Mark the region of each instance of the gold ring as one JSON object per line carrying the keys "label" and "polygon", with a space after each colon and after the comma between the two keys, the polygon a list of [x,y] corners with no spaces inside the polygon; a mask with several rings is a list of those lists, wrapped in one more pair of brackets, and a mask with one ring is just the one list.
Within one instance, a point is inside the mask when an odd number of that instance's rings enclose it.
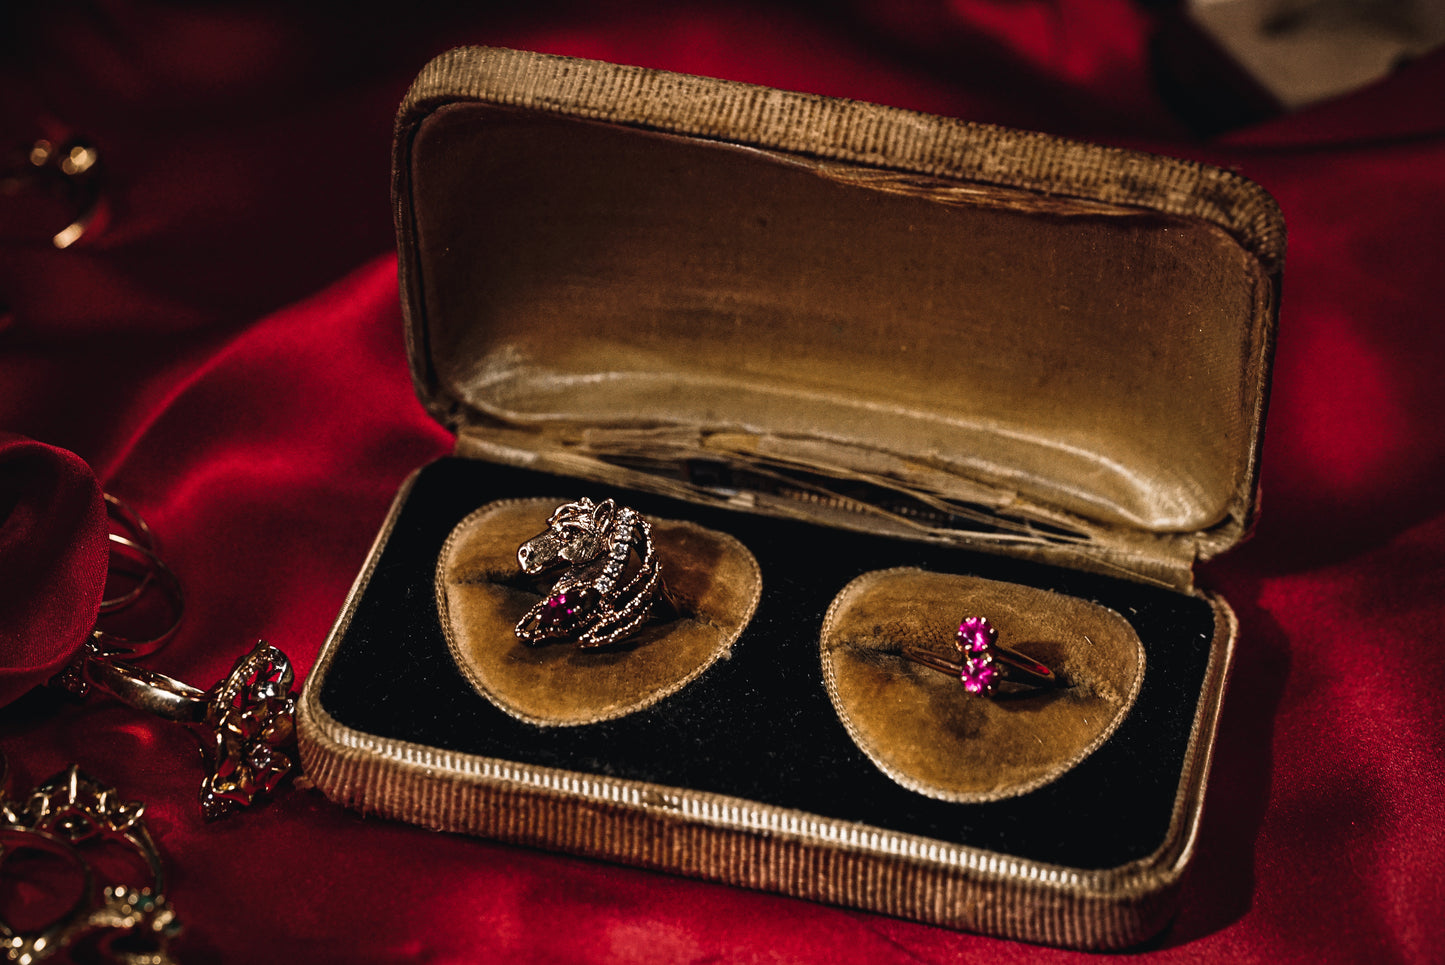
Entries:
{"label": "gold ring", "polygon": [[[154,533],[138,512],[125,501],[107,492],[102,492],[108,516],[129,533],[129,538],[154,555],[158,552]],[[102,614],[123,609],[142,597],[157,577],[153,567],[147,567],[138,583],[128,591],[113,597],[105,597],[99,605]],[[110,533],[112,541],[123,534]]]}
{"label": "gold ring", "polygon": [[74,903],[50,923],[28,931],[18,931],[0,919],[0,945],[8,962],[27,965],[48,957],[69,943],[78,927],[85,923],[93,909],[94,878],[91,868],[72,845],[54,834],[32,828],[16,827],[0,827],[0,866],[14,854],[26,850],[45,852],[70,864],[81,879],[81,889]]}
{"label": "gold ring", "polygon": [[[144,947],[146,961],[168,962],[167,944],[181,929],[164,893],[166,878],[164,863],[143,819],[144,804],[120,800],[115,789],[105,787],[73,766],[33,790],[24,802],[5,801],[0,806],[0,861],[21,847],[47,851],[75,865],[82,878],[81,895],[70,909],[42,929],[21,933],[0,922],[0,938],[8,960],[23,965],[43,960],[83,936],[94,936],[97,951],[119,961],[122,939],[136,961],[135,949]],[[142,885],[109,884],[96,895],[93,870],[80,853],[79,846],[99,840],[125,844],[140,858],[150,881]]]}
{"label": "gold ring", "polygon": [[111,532],[109,538],[112,557],[111,569],[119,569],[116,559],[130,557],[130,562],[137,562],[144,567],[142,582],[128,593],[109,599],[111,612],[125,608],[139,598],[152,579],[169,597],[172,611],[169,620],[159,632],[152,636],[136,639],[98,625],[91,632],[90,645],[108,655],[116,655],[134,658],[148,655],[160,648],[174,633],[180,624],[184,611],[184,598],[179,581],[170,569],[151,548],[127,537]]}
{"label": "gold ring", "polygon": [[514,628],[517,638],[530,645],[558,639],[572,642],[583,649],[605,646],[625,639],[651,617],[654,601],[665,596],[660,565],[653,544],[650,524],[637,511],[608,499],[597,503],[585,498],[560,505],[549,517],[546,530],[522,543],[516,554],[522,573],[531,577],[559,567],[562,571],[542,600],[528,610]]}
{"label": "gold ring", "polygon": [[209,771],[202,782],[200,797],[203,816],[209,819],[223,817],[273,791],[297,767],[294,753],[295,673],[286,654],[261,640],[251,651],[237,660],[230,673],[207,692],[147,668],[93,653],[85,658],[82,669],[85,682],[133,707],[162,718],[188,725],[201,744]]}
{"label": "gold ring", "polygon": [[955,635],[956,657],[942,655],[913,646],[905,646],[902,653],[907,659],[934,670],[958,677],[966,693],[979,696],[992,696],[998,693],[1000,685],[1007,681],[1033,688],[1057,687],[1057,677],[1049,667],[1037,660],[998,642],[998,632],[985,617],[968,616],[961,621]]}

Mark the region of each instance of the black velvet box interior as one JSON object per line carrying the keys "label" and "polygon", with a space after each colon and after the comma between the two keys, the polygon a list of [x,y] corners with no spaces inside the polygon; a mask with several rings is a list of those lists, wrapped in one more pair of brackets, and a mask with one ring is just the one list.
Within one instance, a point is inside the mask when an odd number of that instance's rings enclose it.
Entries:
{"label": "black velvet box interior", "polygon": [[[446,458],[421,469],[397,517],[318,691],[321,705],[339,724],[377,738],[551,768],[724,795],[826,817],[1080,869],[1107,869],[1143,859],[1165,846],[1216,633],[1214,609],[1202,598],[1147,585],[1003,557],[713,508],[468,459]],[[1124,614],[1143,642],[1149,668],[1136,703],[1117,731],[1098,750],[1056,781],[1022,796],[987,803],[961,804],[930,799],[892,783],[857,749],[832,709],[820,676],[818,640],[823,614],[839,589],[863,572],[896,566],[984,576],[1079,596]],[[437,555],[452,528],[476,507],[493,499],[540,495],[614,497],[648,515],[689,519],[735,536],[754,553],[763,571],[763,595],[756,614],[731,653],[682,690],[623,719],[569,728],[539,728],[509,717],[478,694],[458,670],[438,623],[433,583]]]}

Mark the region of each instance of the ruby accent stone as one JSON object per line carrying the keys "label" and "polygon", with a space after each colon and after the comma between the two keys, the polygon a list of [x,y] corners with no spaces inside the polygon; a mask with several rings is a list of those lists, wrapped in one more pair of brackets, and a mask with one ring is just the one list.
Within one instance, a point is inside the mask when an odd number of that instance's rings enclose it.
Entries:
{"label": "ruby accent stone", "polygon": [[587,587],[565,591],[555,594],[546,600],[543,608],[537,617],[538,628],[544,632],[554,632],[573,628],[580,622],[582,617],[596,605],[598,597],[597,592]]}
{"label": "ruby accent stone", "polygon": [[977,660],[967,660],[960,675],[965,690],[972,694],[984,694],[989,692],[995,684],[999,670],[990,657]]}
{"label": "ruby accent stone", "polygon": [[997,640],[997,631],[986,618],[970,616],[964,619],[960,624],[957,632],[956,641],[959,650],[964,653],[986,653]]}

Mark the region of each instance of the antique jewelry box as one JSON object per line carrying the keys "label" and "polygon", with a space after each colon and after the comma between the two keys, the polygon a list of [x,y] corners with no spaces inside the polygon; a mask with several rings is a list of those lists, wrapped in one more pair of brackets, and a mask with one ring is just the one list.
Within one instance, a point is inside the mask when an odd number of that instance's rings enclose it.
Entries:
{"label": "antique jewelry box", "polygon": [[[415,80],[396,121],[394,193],[402,294],[414,381],[423,404],[457,435],[455,455],[423,467],[404,485],[306,686],[298,717],[303,764],[313,783],[337,802],[380,816],[1009,937],[1086,948],[1134,945],[1168,924],[1192,853],[1236,623],[1225,602],[1193,586],[1192,564],[1234,546],[1251,524],[1284,241],[1277,206],[1252,182],[1205,166],[869,105],[669,73],[504,50],[469,48],[442,55]],[[593,650],[520,644],[511,626],[542,591],[519,575],[515,552],[559,504],[585,496],[633,508],[650,522],[677,610],[621,645]],[[1061,688],[985,698],[902,656],[908,647],[943,647],[965,616],[981,616],[1059,675]]]}

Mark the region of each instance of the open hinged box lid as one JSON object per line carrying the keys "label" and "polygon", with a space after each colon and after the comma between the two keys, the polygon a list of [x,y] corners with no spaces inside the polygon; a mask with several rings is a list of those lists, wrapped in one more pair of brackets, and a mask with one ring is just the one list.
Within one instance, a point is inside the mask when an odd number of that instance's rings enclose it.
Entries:
{"label": "open hinged box lid", "polygon": [[[1166,922],[1192,844],[1235,621],[1224,603],[1192,588],[1192,564],[1238,542],[1251,524],[1284,238],[1275,203],[1252,182],[1205,166],[867,105],[689,76],[511,51],[469,48],[438,57],[416,81],[398,113],[394,186],[407,340],[419,397],[457,436],[457,457],[427,466],[405,486],[308,684],[300,716],[307,772],[335,800],[394,817],[1027,939],[1103,948],[1139,941]],[[458,605],[440,564],[479,505],[609,494],[651,516],[719,530],[752,560],[760,582],[735,636],[681,685],[620,716],[548,722],[497,698],[458,655]],[[915,720],[885,667],[890,655],[839,639],[876,632],[915,591],[919,598],[992,601],[1001,614],[1056,609],[1048,632],[1117,624],[1129,666],[1114,684],[1117,716],[1036,778],[955,787],[895,742]],[[1002,746],[1028,726],[1027,701],[994,702],[970,746]],[[387,656],[408,646],[407,668]]]}

